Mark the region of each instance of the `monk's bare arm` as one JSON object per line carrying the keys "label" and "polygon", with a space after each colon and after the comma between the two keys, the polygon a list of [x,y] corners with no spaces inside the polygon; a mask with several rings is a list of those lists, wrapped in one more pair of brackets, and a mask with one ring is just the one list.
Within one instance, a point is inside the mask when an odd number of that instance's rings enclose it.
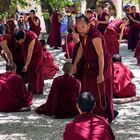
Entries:
{"label": "monk's bare arm", "polygon": [[83,55],[83,51],[82,44],[80,42],[80,46],[77,53],[74,63],[74,64],[76,67],[82,57]]}
{"label": "monk's bare arm", "polygon": [[121,32],[119,38],[119,42],[120,44],[123,36],[123,35],[125,27],[124,23],[121,27]]}
{"label": "monk's bare arm", "polygon": [[3,50],[6,55],[7,58],[9,62],[13,62],[13,58],[12,54],[9,49],[7,45],[7,41],[5,40],[4,40],[0,42],[0,46],[1,46]]}
{"label": "monk's bare arm", "polygon": [[28,47],[27,57],[26,58],[25,65],[27,68],[31,60],[32,56],[35,43],[35,39],[33,39],[30,43]]}
{"label": "monk's bare arm", "polygon": [[90,24],[95,26],[96,25],[94,20],[90,21]]}
{"label": "monk's bare arm", "polygon": [[103,70],[104,72],[104,54],[102,46],[102,42],[101,38],[97,37],[99,38],[94,38],[92,41],[93,45],[94,44],[96,52],[98,56],[99,71],[99,74],[97,78],[99,77],[100,80],[98,81],[98,78],[97,80],[98,84],[99,83],[104,81]]}
{"label": "monk's bare arm", "polygon": [[129,19],[134,22],[138,24],[140,24],[140,21],[136,20],[130,15],[129,14]]}

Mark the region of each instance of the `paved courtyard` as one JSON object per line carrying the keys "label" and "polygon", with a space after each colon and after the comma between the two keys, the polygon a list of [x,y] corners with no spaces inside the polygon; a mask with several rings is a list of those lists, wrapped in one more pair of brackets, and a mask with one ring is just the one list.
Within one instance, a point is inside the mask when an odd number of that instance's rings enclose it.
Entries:
{"label": "paved courtyard", "polygon": [[[63,136],[63,131],[67,122],[68,122],[72,119],[61,119],[63,120],[56,119],[43,115],[40,116],[34,113],[35,108],[45,102],[51,86],[52,80],[52,79],[45,81],[45,85],[44,94],[42,95],[35,95],[33,99],[32,111],[28,112],[8,113],[0,113],[0,140],[62,140]],[[130,103],[119,105],[114,105],[115,109],[119,111],[119,115],[118,116],[111,125],[116,137],[116,140],[140,140],[140,102],[132,102],[134,103]],[[136,60],[133,56],[133,52],[131,52],[127,49],[127,45],[125,44],[121,44],[121,48],[120,52],[123,58],[123,62],[128,66],[129,66],[132,71],[133,72],[135,77],[134,81],[137,87],[137,95],[140,95],[140,67],[136,65]],[[56,62],[59,65],[60,69],[58,75],[62,75],[62,65],[65,61],[65,59],[61,50],[52,50],[52,48],[49,48],[49,51],[51,51]],[[5,67],[5,62],[0,57],[0,72],[3,72]]]}

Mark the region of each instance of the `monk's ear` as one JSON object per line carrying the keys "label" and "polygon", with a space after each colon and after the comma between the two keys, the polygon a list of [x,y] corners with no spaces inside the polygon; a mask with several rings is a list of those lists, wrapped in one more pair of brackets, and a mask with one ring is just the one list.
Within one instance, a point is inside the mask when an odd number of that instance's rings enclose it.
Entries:
{"label": "monk's ear", "polygon": [[80,114],[82,114],[82,112],[79,107],[78,103],[76,103],[77,108]]}
{"label": "monk's ear", "polygon": [[96,105],[96,103],[95,101],[93,108],[94,109]]}

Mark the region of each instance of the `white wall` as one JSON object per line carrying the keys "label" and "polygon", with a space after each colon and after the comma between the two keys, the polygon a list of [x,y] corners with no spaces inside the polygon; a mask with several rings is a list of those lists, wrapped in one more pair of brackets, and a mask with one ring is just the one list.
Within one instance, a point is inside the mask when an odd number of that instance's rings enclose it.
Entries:
{"label": "white wall", "polygon": [[120,18],[122,15],[122,0],[112,0],[116,8],[117,16],[118,17]]}

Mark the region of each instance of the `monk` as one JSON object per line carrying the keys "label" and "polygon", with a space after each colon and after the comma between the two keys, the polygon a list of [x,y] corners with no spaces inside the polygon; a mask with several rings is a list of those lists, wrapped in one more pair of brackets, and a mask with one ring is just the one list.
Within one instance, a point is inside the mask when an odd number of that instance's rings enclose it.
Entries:
{"label": "monk", "polygon": [[32,93],[27,91],[22,78],[16,74],[15,75],[16,70],[16,66],[15,63],[8,63],[6,66],[6,70],[7,72],[0,74],[0,112],[8,112],[25,111],[29,111],[32,103]]}
{"label": "monk", "polygon": [[73,120],[66,125],[65,131],[63,136],[63,140],[115,140],[115,137],[111,128],[107,121],[106,122],[105,118],[101,117],[91,113],[94,108],[96,103],[94,97],[91,95],[93,94],[88,92],[84,92],[80,94],[77,100],[77,107],[80,113],[80,115],[78,116]]}
{"label": "monk", "polygon": [[42,42],[43,52],[43,76],[44,80],[50,79],[54,77],[57,73],[59,69],[58,67],[54,62],[52,55],[46,48],[46,41],[44,40],[40,40],[41,44]]}
{"label": "monk", "polygon": [[77,68],[77,65],[82,57],[84,58],[84,65],[82,79],[82,92],[88,91],[94,94],[96,101],[96,105],[94,110],[92,112],[96,114],[104,117],[108,119],[109,123],[110,122],[112,121],[114,117],[113,106],[112,83],[112,61],[110,56],[107,50],[103,37],[99,31],[92,25],[90,25],[90,23],[87,17],[82,14],[78,14],[76,18],[76,27],[80,35],[80,41],[81,43],[76,57],[72,68],[73,73],[75,73]]}
{"label": "monk", "polygon": [[51,27],[49,35],[47,42],[48,45],[50,45],[50,47],[54,47],[54,49],[56,49],[60,47],[61,47],[61,15],[58,10],[55,10],[52,15],[50,20],[51,22]]}
{"label": "monk", "polygon": [[[66,36],[65,41],[63,46],[62,44],[62,48],[63,52],[66,52],[66,42],[67,44],[70,43],[73,39],[73,34],[72,36],[73,32],[72,29],[69,28],[68,30],[68,34]],[[67,39],[67,40],[66,41],[66,39]]]}
{"label": "monk", "polygon": [[37,35],[33,32],[29,30],[30,31],[24,30],[16,30],[14,33],[14,37],[16,41],[20,46],[24,48],[24,54],[25,64],[22,70],[22,71],[27,73],[28,80],[29,84],[28,90],[32,92],[34,94],[42,94],[43,92],[43,88],[44,84],[43,79],[43,54],[42,45],[40,41],[38,39]]}
{"label": "monk", "polygon": [[137,43],[139,39],[140,27],[140,13],[137,13],[136,11],[136,7],[134,6],[132,6],[131,9],[132,12],[128,15],[129,21],[130,22],[129,25],[128,41],[128,49],[132,50],[133,52],[136,47]]}
{"label": "monk", "polygon": [[[67,42],[66,41],[65,43],[62,47],[62,51],[63,49],[65,53],[64,55],[66,58],[71,59],[73,58],[73,52],[77,42],[76,43],[74,39],[73,41],[73,31],[70,29],[68,29],[68,33],[69,32],[66,38],[67,38]],[[66,47],[66,42],[67,44],[67,45]]]}
{"label": "monk", "polygon": [[67,62],[66,62],[63,67],[64,75],[58,77],[54,79],[47,101],[47,102],[36,109],[36,113],[39,114],[43,114],[51,116],[53,116],[56,118],[67,118],[75,116],[79,114],[76,105],[76,101],[78,94],[79,96],[80,90],[80,82],[77,80],[73,78],[74,77],[70,75],[71,65],[71,63]]}
{"label": "monk", "polygon": [[137,65],[139,65],[140,67],[140,39],[137,44],[134,57],[136,57],[137,61]]}
{"label": "monk", "polygon": [[98,10],[97,23],[97,28],[104,36],[104,31],[105,31],[109,23],[109,14],[104,11],[104,7],[99,7]]}
{"label": "monk", "polygon": [[[124,19],[119,19],[115,20],[110,23],[105,31],[104,35],[107,47],[107,48],[109,52],[113,57],[114,54],[118,54],[119,53],[119,49],[120,45],[124,32],[125,27],[128,23],[128,19],[126,18],[122,18]],[[119,39],[118,41],[118,37],[119,35]]]}
{"label": "monk", "polygon": [[91,24],[95,26],[96,28],[97,24],[97,21],[96,16],[93,11],[94,10],[88,9],[86,9],[85,14],[85,16],[89,19],[90,23]]}
{"label": "monk", "polygon": [[35,12],[36,11],[32,10],[31,9],[30,14],[28,18],[29,26],[30,26],[29,30],[34,31],[32,32],[36,33],[37,36],[41,35],[40,34],[41,29],[40,24],[41,24],[40,21],[39,16],[38,18],[35,14]]}
{"label": "monk", "polygon": [[119,54],[114,54],[112,58],[113,62],[114,75],[113,78],[113,96],[116,98],[123,98],[136,96],[136,88],[135,84],[134,84],[131,82],[134,77],[133,73],[131,72],[129,68],[122,64],[121,57]]}

